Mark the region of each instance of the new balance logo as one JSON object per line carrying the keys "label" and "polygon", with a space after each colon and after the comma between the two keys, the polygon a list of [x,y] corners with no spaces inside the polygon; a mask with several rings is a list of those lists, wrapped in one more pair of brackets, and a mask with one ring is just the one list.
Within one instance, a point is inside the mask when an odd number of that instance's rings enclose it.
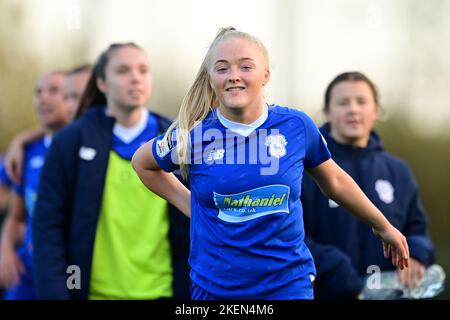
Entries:
{"label": "new balance logo", "polygon": [[328,199],[328,203],[330,208],[335,208],[339,207],[339,204],[334,201],[330,199]]}
{"label": "new balance logo", "polygon": [[219,160],[223,159],[225,150],[223,149],[218,149],[216,150],[212,150],[209,155],[208,160],[208,161]]}

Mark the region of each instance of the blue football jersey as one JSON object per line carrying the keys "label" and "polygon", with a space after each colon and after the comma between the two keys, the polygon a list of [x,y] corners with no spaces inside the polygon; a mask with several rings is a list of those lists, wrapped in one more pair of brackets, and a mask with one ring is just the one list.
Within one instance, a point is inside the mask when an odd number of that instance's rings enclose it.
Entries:
{"label": "blue football jersey", "polygon": [[25,150],[23,173],[23,180],[21,185],[14,184],[13,188],[17,193],[23,197],[26,211],[26,227],[24,243],[28,246],[31,246],[31,230],[34,207],[37,199],[37,193],[41,171],[44,164],[46,155],[48,150],[49,142],[44,138],[39,140],[28,145]]}
{"label": "blue football jersey", "polygon": [[[313,299],[312,280],[315,276],[315,269],[312,257],[304,242],[304,233],[302,207],[300,200],[301,184],[304,168],[317,166],[330,158],[330,154],[320,133],[313,121],[304,112],[275,105],[265,107],[263,115],[252,125],[237,124],[225,119],[216,108],[190,132],[190,159],[189,170],[191,197],[191,249],[189,261],[191,266],[191,278],[194,283],[206,291],[220,298],[230,299]],[[177,169],[176,132],[170,137],[163,135],[157,138],[153,146],[153,154],[160,167],[169,172]]]}
{"label": "blue football jersey", "polygon": [[113,149],[118,155],[127,160],[131,160],[133,155],[140,146],[153,138],[158,135],[158,123],[156,117],[146,110],[142,118],[136,129],[136,131],[130,134],[130,132],[122,132],[119,136],[115,129],[118,125],[117,122],[113,129],[112,146]]}

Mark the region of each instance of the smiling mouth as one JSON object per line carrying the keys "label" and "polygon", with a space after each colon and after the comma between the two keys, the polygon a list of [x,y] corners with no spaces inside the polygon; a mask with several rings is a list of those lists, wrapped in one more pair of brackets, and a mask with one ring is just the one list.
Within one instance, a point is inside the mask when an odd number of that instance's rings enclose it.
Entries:
{"label": "smiling mouth", "polygon": [[359,129],[361,127],[361,123],[357,122],[350,122],[352,123],[347,123],[348,128],[355,129]]}
{"label": "smiling mouth", "polygon": [[350,125],[356,125],[361,123],[361,121],[359,120],[353,119],[349,119],[351,120],[347,120],[346,123]]}
{"label": "smiling mouth", "polygon": [[241,91],[245,89],[245,87],[237,86],[239,87],[230,87],[225,90],[228,92]]}

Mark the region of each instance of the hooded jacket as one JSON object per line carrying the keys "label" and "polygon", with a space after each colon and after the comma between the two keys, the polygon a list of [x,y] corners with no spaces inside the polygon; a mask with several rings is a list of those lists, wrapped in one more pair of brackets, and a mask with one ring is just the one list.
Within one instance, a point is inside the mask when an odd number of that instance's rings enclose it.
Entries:
{"label": "hooded jacket", "polygon": [[[317,270],[315,289],[315,298],[355,298],[363,288],[365,277],[369,275],[369,267],[376,264],[382,271],[394,269],[390,259],[384,259],[381,240],[374,236],[370,227],[360,221],[347,211],[325,196],[309,176],[304,176],[301,196],[304,212],[306,242],[313,255]],[[405,162],[391,155],[384,150],[381,139],[375,132],[371,132],[367,147],[361,148],[338,143],[331,137],[329,124],[325,124],[320,129],[335,162],[352,177],[367,196],[392,224],[406,236],[411,256],[426,266],[434,263],[434,246],[428,233],[427,216],[420,199],[418,185],[411,171]]]}

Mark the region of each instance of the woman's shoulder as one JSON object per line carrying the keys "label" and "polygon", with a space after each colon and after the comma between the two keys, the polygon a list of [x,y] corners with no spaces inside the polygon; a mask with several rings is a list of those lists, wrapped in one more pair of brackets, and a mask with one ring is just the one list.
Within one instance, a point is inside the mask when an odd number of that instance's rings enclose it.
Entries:
{"label": "woman's shoulder", "polygon": [[101,106],[97,107],[94,107],[88,110],[78,118],[60,130],[56,136],[57,140],[69,141],[74,139],[78,139],[81,135],[86,136],[93,136],[101,132],[107,132],[112,134],[112,130],[114,123],[114,119],[106,115],[105,108]]}
{"label": "woman's shoulder", "polygon": [[269,105],[269,111],[274,114],[281,116],[296,117],[302,119],[311,120],[310,116],[300,109],[291,107],[274,104],[270,104],[272,105]]}
{"label": "woman's shoulder", "polygon": [[208,128],[212,127],[213,128],[219,126],[219,122],[217,114],[217,108],[212,108],[201,121],[196,121],[194,124],[193,129],[200,127],[204,128]]}
{"label": "woman's shoulder", "polygon": [[102,126],[96,121],[92,121],[91,117],[87,117],[83,115],[80,118],[76,119],[57,132],[52,140],[52,145],[60,146],[62,151],[68,151],[78,147],[83,139],[85,140],[97,135],[103,130]]}
{"label": "woman's shoulder", "polygon": [[384,150],[378,154],[378,159],[382,158],[385,165],[389,168],[388,170],[396,175],[404,181],[409,180],[415,180],[413,172],[410,166],[407,161],[385,150]]}
{"label": "woman's shoulder", "polygon": [[84,120],[80,119],[77,119],[63,128],[58,131],[54,137],[52,143],[60,141],[66,142],[71,140],[78,136],[79,135],[83,125]]}
{"label": "woman's shoulder", "polygon": [[272,104],[273,105],[269,105],[269,116],[273,118],[279,117],[281,122],[290,123],[294,123],[298,124],[300,121],[301,125],[298,127],[306,130],[310,130],[314,129],[315,130],[317,126],[311,117],[306,113],[300,109]]}

